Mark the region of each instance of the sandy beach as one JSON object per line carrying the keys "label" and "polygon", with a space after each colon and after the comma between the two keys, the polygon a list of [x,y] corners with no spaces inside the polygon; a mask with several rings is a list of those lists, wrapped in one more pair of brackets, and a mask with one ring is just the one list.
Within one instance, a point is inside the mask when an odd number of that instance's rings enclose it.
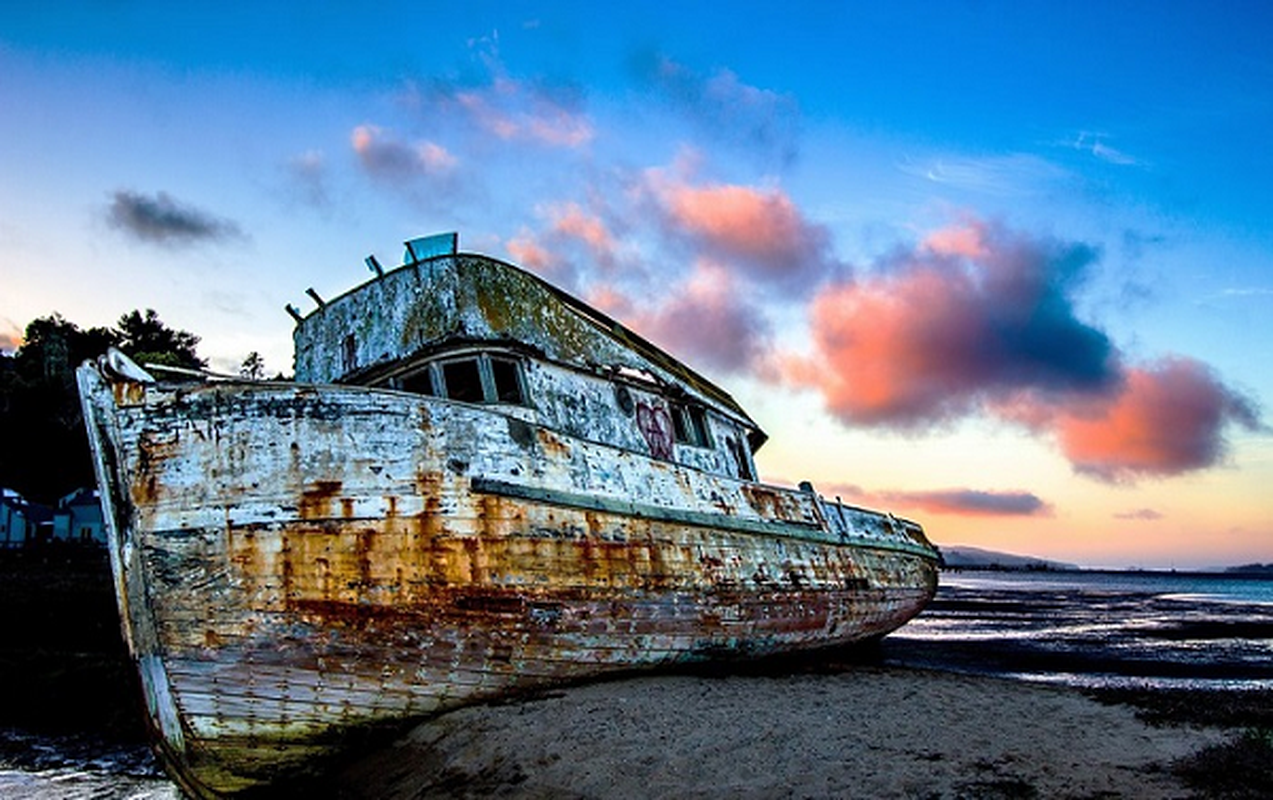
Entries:
{"label": "sandy beach", "polygon": [[1170,770],[1170,763],[1224,738],[1220,729],[1146,726],[1128,705],[1104,705],[1073,689],[903,668],[855,666],[836,672],[723,676],[679,675],[643,677],[570,688],[521,702],[463,709],[424,724],[375,757],[351,765],[329,786],[337,797],[422,798],[472,798],[492,796],[520,798],[1010,798],[1180,798],[1193,796]]}

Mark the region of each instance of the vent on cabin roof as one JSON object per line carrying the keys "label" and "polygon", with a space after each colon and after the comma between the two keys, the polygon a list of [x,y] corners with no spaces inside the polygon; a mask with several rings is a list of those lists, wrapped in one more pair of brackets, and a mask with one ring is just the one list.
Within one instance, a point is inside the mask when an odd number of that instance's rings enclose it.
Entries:
{"label": "vent on cabin roof", "polygon": [[452,232],[424,237],[410,240],[405,243],[404,264],[414,264],[432,257],[455,254],[458,250],[458,233]]}

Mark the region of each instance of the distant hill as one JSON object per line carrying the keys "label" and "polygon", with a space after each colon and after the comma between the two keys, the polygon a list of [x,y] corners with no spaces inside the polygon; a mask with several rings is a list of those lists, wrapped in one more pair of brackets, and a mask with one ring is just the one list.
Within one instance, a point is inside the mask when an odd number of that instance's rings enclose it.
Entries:
{"label": "distant hill", "polygon": [[1273,577],[1273,563],[1265,564],[1253,563],[1244,565],[1229,567],[1223,571],[1227,574],[1257,576],[1264,577]]}
{"label": "distant hill", "polygon": [[1051,570],[1064,571],[1081,569],[1078,565],[1047,560],[1035,557],[1003,553],[967,546],[941,547],[946,567],[956,569],[993,569],[1030,571],[1039,570]]}

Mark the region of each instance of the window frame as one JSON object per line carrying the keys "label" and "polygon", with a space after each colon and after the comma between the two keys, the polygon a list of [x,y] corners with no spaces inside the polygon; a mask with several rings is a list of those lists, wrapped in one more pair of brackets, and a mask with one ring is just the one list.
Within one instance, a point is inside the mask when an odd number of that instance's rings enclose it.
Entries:
{"label": "window frame", "polygon": [[[391,380],[392,388],[416,394],[472,404],[531,407],[529,387],[525,371],[525,360],[513,354],[478,351],[437,357]],[[476,367],[481,399],[463,399],[453,396],[449,387],[446,373],[448,365],[457,365],[471,361]],[[510,366],[514,385],[510,388],[505,382],[504,389],[515,388],[517,399],[507,399],[500,394],[500,383],[495,376],[496,362]],[[428,386],[429,391],[421,391],[417,388],[407,388],[408,381],[417,381]]]}
{"label": "window frame", "polygon": [[673,425],[674,443],[707,449],[713,449],[713,439],[708,422],[706,409],[696,404],[669,402]]}

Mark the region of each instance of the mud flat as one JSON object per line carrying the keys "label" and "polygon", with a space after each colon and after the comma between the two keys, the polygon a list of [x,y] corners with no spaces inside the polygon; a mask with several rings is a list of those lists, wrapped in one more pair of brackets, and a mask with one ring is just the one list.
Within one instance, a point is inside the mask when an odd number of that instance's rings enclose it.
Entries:
{"label": "mud flat", "polygon": [[518,703],[467,708],[421,725],[386,750],[346,768],[326,789],[338,797],[431,798],[509,797],[526,798],[849,797],[910,798],[1029,797],[1080,798],[1108,797],[1179,798],[1195,796],[1170,765],[1226,738],[1222,728],[1146,724],[1130,704],[1104,704],[1075,689],[929,671],[867,665],[837,671],[717,676],[685,675],[634,678],[569,689]]}

